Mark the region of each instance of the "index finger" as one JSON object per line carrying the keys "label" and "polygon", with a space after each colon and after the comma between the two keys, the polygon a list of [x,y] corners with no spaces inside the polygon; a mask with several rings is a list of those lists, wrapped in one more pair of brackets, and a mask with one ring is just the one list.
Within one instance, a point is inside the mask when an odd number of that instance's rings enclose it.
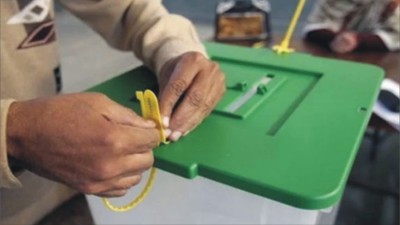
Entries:
{"label": "index finger", "polygon": [[162,117],[170,117],[173,110],[178,101],[184,93],[189,87],[199,70],[198,66],[192,64],[182,63],[174,69],[171,76],[164,89],[160,95],[160,100],[159,102],[160,106],[160,110]]}

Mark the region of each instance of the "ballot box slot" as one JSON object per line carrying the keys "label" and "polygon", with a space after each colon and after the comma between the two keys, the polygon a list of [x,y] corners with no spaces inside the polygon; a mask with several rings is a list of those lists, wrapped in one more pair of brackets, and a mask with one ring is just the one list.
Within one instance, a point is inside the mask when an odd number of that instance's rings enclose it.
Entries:
{"label": "ballot box slot", "polygon": [[286,79],[285,77],[274,77],[276,76],[271,74],[267,74],[263,76],[259,76],[258,80],[254,80],[249,81],[245,78],[236,82],[232,82],[227,84],[227,93],[221,101],[214,110],[213,112],[219,114],[233,118],[238,119],[245,119],[252,113],[260,106],[262,105],[264,101],[278,89],[283,85]]}
{"label": "ballot box slot", "polygon": [[251,87],[250,90],[249,90],[243,94],[237,99],[225,108],[225,111],[232,113],[233,113],[246,103],[255,95],[259,93],[260,94],[265,94],[263,93],[267,90],[265,85],[266,85],[271,81],[272,77],[269,77],[267,76],[262,78]]}
{"label": "ballot box slot", "polygon": [[260,129],[259,131],[271,137],[276,135],[311,92],[324,75],[306,70],[308,69],[300,70],[296,68],[285,67],[281,67],[274,65],[261,65],[255,62],[238,62],[234,60],[220,57],[212,59],[218,62],[225,73],[230,74],[226,84],[227,90],[223,98],[212,112],[227,119],[246,120],[246,124],[254,125]]}

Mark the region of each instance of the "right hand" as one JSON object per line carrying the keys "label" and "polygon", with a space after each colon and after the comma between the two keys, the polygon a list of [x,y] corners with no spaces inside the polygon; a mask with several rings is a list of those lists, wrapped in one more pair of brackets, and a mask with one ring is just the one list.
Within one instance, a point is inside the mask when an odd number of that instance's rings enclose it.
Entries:
{"label": "right hand", "polygon": [[129,188],[139,183],[142,173],[151,167],[154,161],[152,149],[160,143],[160,136],[153,121],[145,120],[137,115],[133,111],[114,102],[104,95],[95,93],[84,93],[82,94],[72,94],[12,103],[10,107],[7,121],[7,149],[8,155],[16,159],[26,168],[39,175],[65,184],[81,192],[106,197],[124,196]]}

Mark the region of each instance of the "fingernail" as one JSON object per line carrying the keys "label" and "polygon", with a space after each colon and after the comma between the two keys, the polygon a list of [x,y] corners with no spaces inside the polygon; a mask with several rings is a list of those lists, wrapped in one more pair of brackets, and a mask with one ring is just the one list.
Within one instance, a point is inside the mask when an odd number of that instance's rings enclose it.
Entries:
{"label": "fingernail", "polygon": [[167,128],[168,126],[169,128],[169,121],[170,121],[169,117],[163,117],[163,126]]}
{"label": "fingernail", "polygon": [[174,131],[174,133],[173,131],[169,139],[173,141],[178,141],[179,139],[182,135],[182,133],[178,131]]}
{"label": "fingernail", "polygon": [[165,129],[164,132],[166,137],[168,138],[171,134],[172,131],[169,129]]}
{"label": "fingernail", "polygon": [[184,132],[182,136],[184,137],[190,133],[190,130],[186,131],[185,134]]}

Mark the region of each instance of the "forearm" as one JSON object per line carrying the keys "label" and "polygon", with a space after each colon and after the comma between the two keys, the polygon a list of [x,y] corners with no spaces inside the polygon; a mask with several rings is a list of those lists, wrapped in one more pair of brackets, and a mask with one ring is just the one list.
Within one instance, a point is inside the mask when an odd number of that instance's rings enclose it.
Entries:
{"label": "forearm", "polygon": [[383,41],[378,35],[369,33],[358,33],[357,35],[358,45],[356,49],[358,51],[389,51],[388,47],[387,47]]}
{"label": "forearm", "polygon": [[10,163],[8,159],[7,148],[7,121],[10,105],[15,101],[11,99],[1,99],[1,109],[0,114],[1,118],[0,123],[0,131],[1,129],[0,138],[0,188],[14,188],[19,187],[22,185],[14,175],[10,167]]}
{"label": "forearm", "polygon": [[329,47],[330,44],[334,39],[336,35],[337,34],[333,31],[329,29],[317,29],[319,30],[314,30],[309,32],[305,35],[305,39],[311,42],[313,42],[320,45],[325,47]]}

